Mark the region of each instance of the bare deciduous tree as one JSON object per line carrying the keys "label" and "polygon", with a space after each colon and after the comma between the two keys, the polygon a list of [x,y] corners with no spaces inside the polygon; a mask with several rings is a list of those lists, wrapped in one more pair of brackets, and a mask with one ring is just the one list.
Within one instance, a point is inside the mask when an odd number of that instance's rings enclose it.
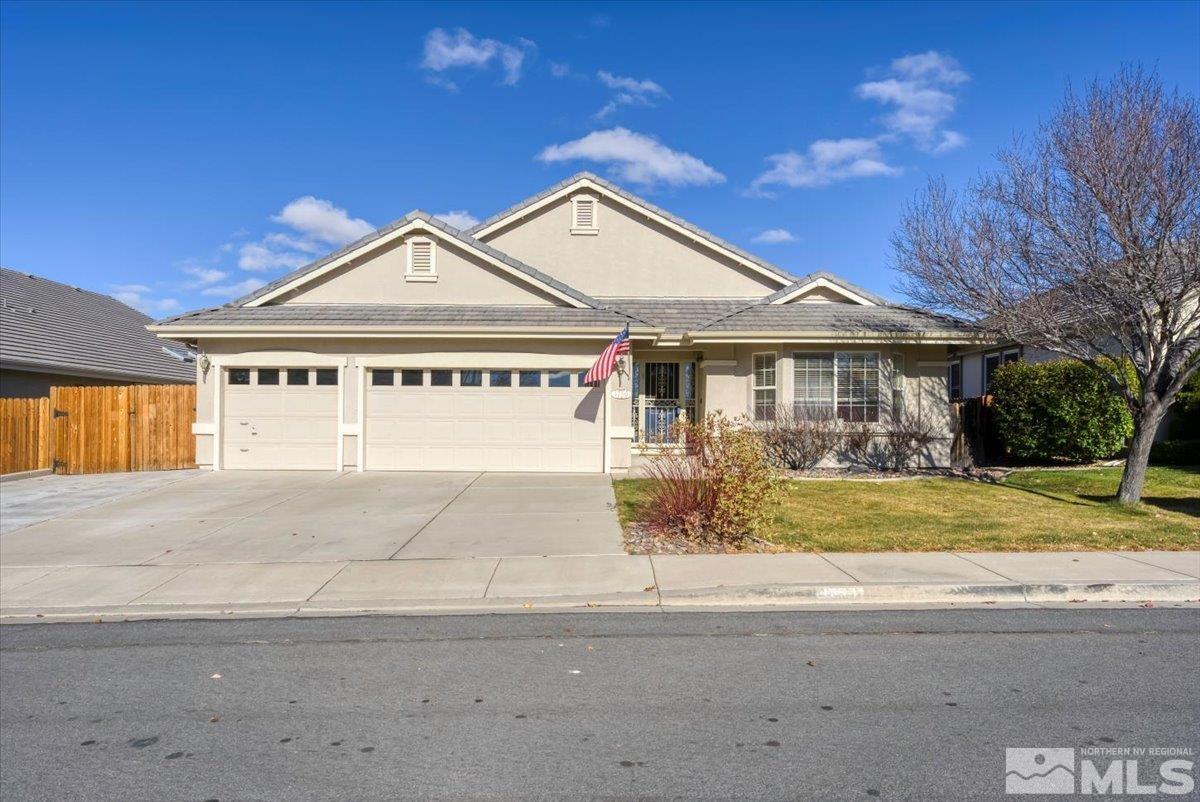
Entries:
{"label": "bare deciduous tree", "polygon": [[919,303],[975,320],[1000,337],[1049,350],[1080,360],[1100,373],[1124,399],[1134,419],[1134,432],[1117,496],[1128,504],[1140,500],[1151,443],[1161,419],[1200,361],[1200,120],[1195,99],[1164,91],[1157,76],[1129,67],[1108,83],[1093,83],[1083,95],[1068,90],[1062,103],[1028,142],[1019,141],[999,155],[1000,168],[976,181],[959,198],[937,180],[905,210],[894,243],[902,290]]}

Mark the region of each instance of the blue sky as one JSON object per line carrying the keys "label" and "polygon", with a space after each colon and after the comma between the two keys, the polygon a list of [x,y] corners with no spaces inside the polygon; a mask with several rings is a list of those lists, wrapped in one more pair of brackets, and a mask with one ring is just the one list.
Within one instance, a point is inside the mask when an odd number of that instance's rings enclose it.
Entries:
{"label": "blue sky", "polygon": [[119,296],[155,316],[221,303],[414,208],[483,218],[581,169],[591,169],[797,274],[825,268],[885,295],[893,295],[889,240],[903,203],[934,173],[957,186],[991,165],[994,152],[1049,113],[1068,81],[1086,82],[1134,61],[1157,69],[1167,85],[1200,95],[1200,3],[951,4],[350,4],[4,4],[0,15],[0,264]]}

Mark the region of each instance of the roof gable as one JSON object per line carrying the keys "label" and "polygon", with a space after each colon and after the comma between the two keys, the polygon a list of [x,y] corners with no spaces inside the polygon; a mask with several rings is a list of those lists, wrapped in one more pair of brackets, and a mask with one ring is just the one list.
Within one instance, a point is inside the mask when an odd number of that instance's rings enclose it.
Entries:
{"label": "roof gable", "polygon": [[853,304],[867,306],[885,306],[890,305],[887,300],[826,271],[818,271],[798,279],[791,284],[762,299],[762,303],[781,304],[793,303],[802,300],[805,295],[819,291],[822,296],[832,294],[840,297]]}
{"label": "roof gable", "polygon": [[701,228],[592,173],[584,171],[576,174],[555,185],[508,208],[468,230],[468,234],[482,240],[510,228],[523,218],[582,190],[596,193],[613,202],[645,215],[684,238],[769,279],[779,285],[791,284],[797,279],[785,270],[752,254]]}
{"label": "roof gable", "polygon": [[598,308],[600,304],[588,296],[536,269],[452,227],[426,212],[415,210],[404,217],[323,258],[302,267],[227,305],[255,307],[264,305],[315,281],[337,269],[399,238],[415,233],[426,235],[469,249],[489,265],[556,298],[568,306],[579,308]]}

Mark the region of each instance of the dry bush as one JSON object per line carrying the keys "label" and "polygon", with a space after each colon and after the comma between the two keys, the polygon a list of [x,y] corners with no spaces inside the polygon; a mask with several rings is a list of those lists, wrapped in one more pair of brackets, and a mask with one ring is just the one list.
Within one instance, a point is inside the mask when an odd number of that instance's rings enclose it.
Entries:
{"label": "dry bush", "polygon": [[732,421],[715,412],[696,422],[681,420],[675,424],[675,434],[686,444],[684,448],[665,451],[651,458],[647,473],[652,483],[646,510],[646,523],[657,530],[679,533],[700,541],[734,544],[758,532],[767,519],[776,489],[776,483],[761,440],[756,431],[741,420]]}
{"label": "dry bush", "polygon": [[852,463],[870,469],[900,471],[913,467],[913,463],[937,437],[933,425],[911,414],[906,414],[899,420],[894,420],[878,425],[865,423],[853,425],[845,428],[842,443],[843,458]]}
{"label": "dry bush", "polygon": [[762,438],[767,457],[775,466],[795,470],[812,469],[833,450],[840,438],[839,425],[831,410],[803,407],[794,410],[787,407],[779,407],[773,420],[756,422],[756,428]]}

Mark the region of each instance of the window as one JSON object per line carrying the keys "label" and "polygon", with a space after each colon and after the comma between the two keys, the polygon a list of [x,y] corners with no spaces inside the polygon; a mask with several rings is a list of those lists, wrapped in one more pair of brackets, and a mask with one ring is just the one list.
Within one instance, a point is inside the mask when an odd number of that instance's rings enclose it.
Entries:
{"label": "window", "polygon": [[948,367],[948,393],[951,401],[956,401],[962,399],[962,362],[959,360],[950,363]]}
{"label": "window", "polygon": [[338,383],[338,369],[334,368],[328,369],[316,369],[316,384],[322,386],[336,386]]}
{"label": "window", "polygon": [[465,387],[478,387],[482,386],[482,371],[478,370],[462,370],[460,373],[460,386]]}
{"label": "window", "polygon": [[308,369],[287,369],[287,385],[309,385],[309,373]]}
{"label": "window", "polygon": [[541,372],[536,370],[523,370],[519,372],[519,387],[541,387]]}
{"label": "window", "polygon": [[489,377],[489,385],[493,387],[511,387],[512,383],[512,372],[507,370],[501,371],[491,371]]}
{"label": "window", "polygon": [[598,233],[597,218],[598,201],[594,196],[581,194],[572,197],[572,208],[571,233],[578,235],[594,235]]}
{"label": "window", "polygon": [[250,369],[230,369],[228,372],[228,383],[231,385],[250,385]]}
{"label": "window", "polygon": [[753,354],[753,376],[754,416],[755,420],[774,420],[776,410],[776,353]]}
{"label": "window", "polygon": [[434,240],[426,237],[413,237],[408,240],[408,254],[406,276],[406,281],[436,281],[436,252]]}
{"label": "window", "polygon": [[834,409],[834,353],[797,352],[793,354],[794,402],[794,410],[797,417],[833,417]]}
{"label": "window", "polygon": [[431,386],[452,386],[452,370],[439,369],[430,371],[430,382]]}
{"label": "window", "polygon": [[843,420],[857,422],[878,422],[879,407],[878,353],[840,352],[836,356],[836,374],[835,378],[837,410],[838,417]]}
{"label": "window", "polygon": [[257,384],[262,385],[279,385],[280,381],[279,369],[263,369],[261,368],[257,370]]}
{"label": "window", "polygon": [[394,386],[394,371],[390,369],[375,369],[371,371],[372,383],[373,386]]}
{"label": "window", "polygon": [[996,352],[984,355],[983,366],[983,394],[986,395],[990,394],[990,385],[994,372],[1002,365],[1019,360],[1020,354],[1019,349],[1010,349],[1002,352]]}
{"label": "window", "polygon": [[579,371],[577,374],[577,387],[586,387],[586,378],[588,371]]}
{"label": "window", "polygon": [[548,377],[548,387],[570,387],[570,381],[571,375],[569,371],[550,371]]}
{"label": "window", "polygon": [[401,386],[423,386],[423,382],[424,375],[422,370],[418,369],[405,369],[401,371]]}

